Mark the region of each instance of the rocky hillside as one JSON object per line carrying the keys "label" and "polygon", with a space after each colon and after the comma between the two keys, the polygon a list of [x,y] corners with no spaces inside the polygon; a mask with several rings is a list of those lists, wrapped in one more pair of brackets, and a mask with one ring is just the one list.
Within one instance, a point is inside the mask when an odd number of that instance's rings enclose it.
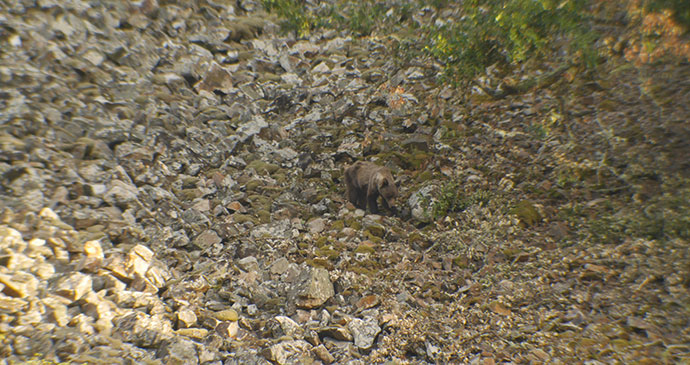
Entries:
{"label": "rocky hillside", "polygon": [[[666,77],[648,85],[622,71],[610,74],[627,83],[576,84],[568,102],[546,88],[499,100],[467,97],[438,79],[440,70],[433,63],[396,58],[394,37],[356,37],[345,31],[325,30],[300,39],[279,31],[278,20],[255,1],[10,0],[0,3],[0,354],[0,363],[196,364],[311,363],[520,363],[615,362],[672,363],[690,360],[690,267],[684,199],[688,197],[688,91],[687,68],[664,69]],[[360,159],[390,167],[400,186],[399,215],[372,215],[344,200],[343,167]],[[657,221],[629,219],[646,209],[662,213],[662,235],[647,234]],[[624,214],[623,221],[590,219],[600,211]],[[662,129],[644,124],[638,132],[631,120],[658,122]],[[674,102],[658,102],[671,89]],[[583,189],[594,180],[607,186]],[[621,130],[638,136],[621,140]],[[433,21],[428,9],[419,11]]]}

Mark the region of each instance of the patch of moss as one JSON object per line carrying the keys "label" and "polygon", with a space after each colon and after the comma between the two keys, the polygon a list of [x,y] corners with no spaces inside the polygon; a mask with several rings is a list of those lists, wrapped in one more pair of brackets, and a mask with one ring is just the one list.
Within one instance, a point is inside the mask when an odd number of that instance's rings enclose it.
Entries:
{"label": "patch of moss", "polygon": [[374,236],[371,232],[367,231],[364,232],[364,233],[367,238],[368,239],[374,243],[377,244],[382,242],[382,240],[380,237]]}
{"label": "patch of moss", "polygon": [[312,267],[319,267],[331,270],[333,266],[328,260],[321,258],[316,258],[312,259],[308,259],[304,262],[308,265]]}
{"label": "patch of moss", "polygon": [[248,200],[251,202],[251,206],[258,209],[270,207],[271,201],[270,197],[258,194],[248,195]]}
{"label": "patch of moss", "polygon": [[252,179],[245,184],[245,190],[249,192],[257,190],[258,187],[264,185],[264,183],[262,180],[256,179]]}
{"label": "patch of moss", "polygon": [[528,227],[533,226],[541,221],[542,219],[541,215],[531,202],[526,200],[522,200],[509,213],[516,215],[520,221],[523,225]]}
{"label": "patch of moss", "polygon": [[282,305],[284,304],[282,298],[276,297],[278,298],[272,298],[267,300],[262,307],[267,310],[272,310],[278,308]]}
{"label": "patch of moss", "polygon": [[375,253],[375,249],[369,245],[361,244],[355,249],[355,253],[369,254],[373,254]]}
{"label": "patch of moss", "polygon": [[282,184],[286,182],[287,182],[287,176],[285,173],[279,172],[271,175],[274,179],[275,179],[278,184]]}
{"label": "patch of moss", "polygon": [[408,242],[411,243],[418,243],[424,240],[423,236],[418,232],[413,232],[408,235]]}
{"label": "patch of moss", "polygon": [[299,241],[297,245],[300,249],[305,250],[309,249],[310,246],[308,242],[304,241],[301,241],[300,243]]}
{"label": "patch of moss", "polygon": [[327,237],[325,236],[320,236],[315,242],[316,247],[321,248],[325,246],[328,242],[329,241]]}
{"label": "patch of moss", "polygon": [[510,247],[502,250],[502,252],[507,258],[511,260],[523,252],[521,250],[517,248]]}
{"label": "patch of moss", "polygon": [[318,248],[315,253],[318,256],[322,257],[326,257],[330,260],[335,260],[339,258],[340,256],[340,252],[336,250],[329,246],[325,246],[325,247]]}
{"label": "patch of moss", "polygon": [[343,220],[337,220],[331,223],[331,229],[334,230],[340,231],[341,230],[344,228],[344,224]]}
{"label": "patch of moss", "polygon": [[336,170],[330,170],[329,173],[331,174],[332,178],[340,180],[340,178],[341,180],[343,175],[342,170],[338,169],[334,169]]}
{"label": "patch of moss", "polygon": [[383,237],[385,233],[385,229],[383,226],[377,225],[371,225],[367,227],[366,227],[365,231],[368,232],[372,235],[378,237]]}
{"label": "patch of moss", "polygon": [[269,175],[275,172],[281,168],[277,165],[265,162],[257,159],[249,163],[246,167],[247,168],[253,168],[257,173],[262,174],[267,174]]}
{"label": "patch of moss", "polygon": [[269,211],[265,210],[259,210],[257,214],[259,221],[263,224],[270,223],[271,219],[271,215]]}
{"label": "patch of moss", "polygon": [[457,255],[452,261],[454,266],[455,266],[462,269],[467,268],[468,264],[468,261],[466,256],[462,255]]}
{"label": "patch of moss", "polygon": [[350,218],[346,220],[345,221],[346,226],[352,228],[356,230],[360,230],[362,227],[361,221],[358,219],[354,218]]}
{"label": "patch of moss", "polygon": [[232,218],[234,222],[242,224],[243,223],[250,222],[256,225],[258,224],[258,220],[257,219],[246,214],[244,214],[236,213],[232,215]]}
{"label": "patch of moss", "polygon": [[426,170],[417,175],[416,179],[416,182],[421,183],[431,180],[433,176],[432,172],[428,170]]}
{"label": "patch of moss", "polygon": [[429,153],[421,151],[415,149],[411,152],[404,152],[394,151],[390,153],[384,153],[377,155],[383,158],[388,158],[392,159],[395,164],[401,167],[406,170],[419,170],[425,163],[430,157]]}
{"label": "patch of moss", "polygon": [[199,189],[195,188],[190,188],[192,189],[183,189],[177,194],[176,194],[179,199],[185,201],[193,200],[203,195],[201,191]]}
{"label": "patch of moss", "polygon": [[375,272],[372,270],[364,267],[358,266],[353,266],[348,268],[348,271],[363,275],[370,277],[374,276]]}

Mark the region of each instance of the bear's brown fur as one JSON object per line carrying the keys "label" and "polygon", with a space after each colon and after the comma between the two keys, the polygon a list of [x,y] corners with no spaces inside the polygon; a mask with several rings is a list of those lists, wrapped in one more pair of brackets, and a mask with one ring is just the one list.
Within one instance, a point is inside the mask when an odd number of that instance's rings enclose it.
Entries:
{"label": "bear's brown fur", "polygon": [[395,206],[395,200],[398,195],[398,190],[392,175],[389,169],[370,162],[363,161],[359,161],[344,169],[344,178],[346,186],[346,192],[348,200],[358,208],[366,210],[367,206],[372,214],[379,214],[379,209],[377,203],[377,198],[381,195],[383,207],[394,214],[397,212]]}

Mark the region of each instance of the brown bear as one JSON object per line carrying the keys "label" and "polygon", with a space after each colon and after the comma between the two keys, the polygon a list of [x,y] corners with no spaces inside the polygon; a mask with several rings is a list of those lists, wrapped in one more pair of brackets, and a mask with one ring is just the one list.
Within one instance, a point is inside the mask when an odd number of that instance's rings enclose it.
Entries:
{"label": "brown bear", "polygon": [[393,214],[397,213],[395,206],[395,200],[398,195],[398,190],[392,175],[389,169],[370,162],[363,161],[359,161],[344,169],[344,178],[346,186],[346,192],[348,200],[358,208],[366,210],[368,204],[369,211],[374,214],[379,214],[377,202],[377,197],[382,196],[382,205]]}

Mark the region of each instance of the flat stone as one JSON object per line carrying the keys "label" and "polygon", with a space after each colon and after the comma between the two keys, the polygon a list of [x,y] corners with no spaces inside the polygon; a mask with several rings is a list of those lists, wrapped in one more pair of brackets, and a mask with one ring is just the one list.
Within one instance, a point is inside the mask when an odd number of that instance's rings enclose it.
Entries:
{"label": "flat stone", "polygon": [[235,338],[237,335],[239,330],[239,326],[238,322],[224,321],[226,322],[221,322],[215,327],[215,331],[221,336],[225,338]]}
{"label": "flat stone", "polygon": [[175,334],[184,336],[196,339],[201,339],[205,338],[208,334],[209,330],[202,328],[184,328],[182,329],[178,329],[175,333]]}
{"label": "flat stone", "polygon": [[10,252],[6,255],[0,256],[0,265],[5,266],[8,270],[13,271],[25,270],[34,266],[36,261],[25,255],[21,253],[14,252]]}
{"label": "flat stone", "polygon": [[210,247],[222,242],[222,240],[214,230],[206,230],[200,234],[193,240],[193,244],[198,248],[204,250]]}
{"label": "flat stone", "polygon": [[136,201],[139,193],[137,187],[133,185],[120,180],[112,180],[109,187],[108,191],[103,195],[102,199],[110,205],[120,207],[127,207],[131,204]]}
{"label": "flat stone", "polygon": [[279,338],[283,336],[287,336],[291,337],[295,339],[300,339],[303,337],[304,331],[300,326],[300,325],[290,318],[285,316],[277,316],[267,322],[267,327],[271,328],[274,338]]}
{"label": "flat stone", "polygon": [[145,278],[154,286],[159,289],[165,286],[167,281],[173,276],[171,274],[160,262],[154,261],[152,265],[146,273]]}
{"label": "flat stone", "polygon": [[4,294],[0,293],[0,312],[5,313],[10,313],[10,314],[24,311],[24,307],[28,305],[28,301],[18,298],[11,297]]}
{"label": "flat stone", "polygon": [[215,91],[219,91],[228,94],[233,87],[232,79],[232,73],[228,70],[215,62],[213,62],[207,71],[203,79],[194,86],[197,91],[203,90],[212,93]]}
{"label": "flat stone", "polygon": [[130,287],[135,290],[141,292],[155,294],[157,293],[159,289],[145,277],[135,273],[133,281],[130,283]]}
{"label": "flat stone", "polygon": [[78,272],[73,272],[63,276],[55,282],[56,293],[73,301],[79,300],[79,299],[92,290],[92,280],[91,276]]}
{"label": "flat stone", "polygon": [[328,271],[323,268],[306,268],[300,275],[296,284],[290,292],[290,296],[295,298],[295,303],[299,308],[310,309],[318,307],[323,304],[334,295],[334,287],[330,280]]}
{"label": "flat stone", "polygon": [[153,258],[154,254],[151,250],[146,247],[142,245],[135,245],[129,252],[127,257],[127,261],[125,266],[127,270],[130,274],[138,274],[143,277],[144,277],[150,265]]}
{"label": "flat stone", "polygon": [[69,322],[70,318],[67,312],[68,306],[60,300],[56,298],[48,297],[41,300],[46,308],[46,316],[48,320],[55,322],[58,326],[63,327],[67,326]]}
{"label": "flat stone", "polygon": [[97,259],[104,259],[104,255],[103,250],[99,241],[97,240],[92,240],[84,243],[84,252],[87,257],[89,257]]}
{"label": "flat stone", "polygon": [[285,257],[281,257],[273,262],[269,268],[269,272],[273,274],[281,275],[287,270],[289,266],[289,262]]}
{"label": "flat stone", "polygon": [[307,229],[308,227],[310,233],[314,234],[319,233],[324,231],[326,227],[327,220],[323,218],[317,218],[313,219],[307,223]]}
{"label": "flat stone", "polygon": [[3,290],[4,293],[11,297],[20,298],[32,297],[36,296],[39,285],[38,279],[33,275],[23,272],[17,272],[12,275],[0,274],[0,283],[5,286]]}
{"label": "flat stone", "polygon": [[173,335],[172,327],[169,321],[160,318],[155,316],[150,316],[141,312],[136,311],[116,318],[113,321],[114,326],[113,331],[113,336],[122,339],[123,341],[132,343],[137,346],[150,348],[158,345],[164,340],[171,338]]}
{"label": "flat stone", "polygon": [[91,240],[84,243],[84,247],[83,247],[85,256],[82,259],[78,266],[80,269],[92,272],[96,272],[102,266],[104,259],[104,254],[101,246],[99,241],[95,240]]}
{"label": "flat stone", "polygon": [[165,364],[174,365],[195,365],[199,363],[199,359],[197,353],[197,347],[193,341],[183,338],[178,337],[170,340],[165,341],[161,344],[156,352],[156,357],[160,358]]}
{"label": "flat stone", "polygon": [[127,285],[112,274],[104,271],[103,271],[98,274],[103,280],[103,286],[106,288],[111,288],[115,292],[119,292],[125,290]]}
{"label": "flat stone", "polygon": [[56,272],[54,267],[51,263],[43,262],[36,265],[32,268],[31,272],[39,278],[45,280],[46,280],[52,277],[55,273]]}
{"label": "flat stone", "polygon": [[347,328],[339,326],[329,326],[323,327],[318,329],[317,331],[320,337],[329,337],[341,341],[353,341],[353,336]]}
{"label": "flat stone", "polygon": [[315,347],[312,350],[316,356],[324,363],[326,364],[330,364],[334,362],[335,358],[333,356],[326,348],[323,344],[321,344]]}
{"label": "flat stone", "polygon": [[116,305],[111,301],[94,292],[88,292],[81,301],[81,307],[83,312],[91,317],[95,320],[102,319],[112,320],[115,316],[117,309]]}
{"label": "flat stone", "polygon": [[20,232],[12,228],[3,225],[0,229],[0,248],[8,248],[12,247],[21,248],[20,252],[23,251],[27,244],[23,240]]}
{"label": "flat stone", "polygon": [[353,318],[348,322],[347,326],[353,336],[355,345],[362,350],[367,350],[372,347],[377,335],[381,332],[381,329],[376,321],[372,319],[363,320],[358,318]]}
{"label": "flat stone", "polygon": [[253,256],[249,256],[244,258],[243,258],[238,261],[237,264],[240,268],[246,272],[258,272],[259,270],[259,264],[257,259]]}
{"label": "flat stone", "polygon": [[237,321],[239,318],[238,312],[233,309],[228,309],[220,311],[214,313],[214,317],[219,320],[222,321]]}
{"label": "flat stone", "polygon": [[292,341],[286,341],[273,345],[264,351],[264,356],[269,360],[278,364],[299,363],[304,363],[307,359],[301,357],[310,351],[311,345],[307,342],[303,340],[294,340]]}
{"label": "flat stone", "polygon": [[179,328],[188,328],[193,326],[197,321],[197,317],[193,310],[185,307],[177,311],[177,322]]}
{"label": "flat stone", "polygon": [[103,268],[110,270],[114,276],[120,279],[126,280],[128,282],[133,278],[132,274],[128,270],[125,263],[126,258],[120,253],[112,253],[105,259]]}

